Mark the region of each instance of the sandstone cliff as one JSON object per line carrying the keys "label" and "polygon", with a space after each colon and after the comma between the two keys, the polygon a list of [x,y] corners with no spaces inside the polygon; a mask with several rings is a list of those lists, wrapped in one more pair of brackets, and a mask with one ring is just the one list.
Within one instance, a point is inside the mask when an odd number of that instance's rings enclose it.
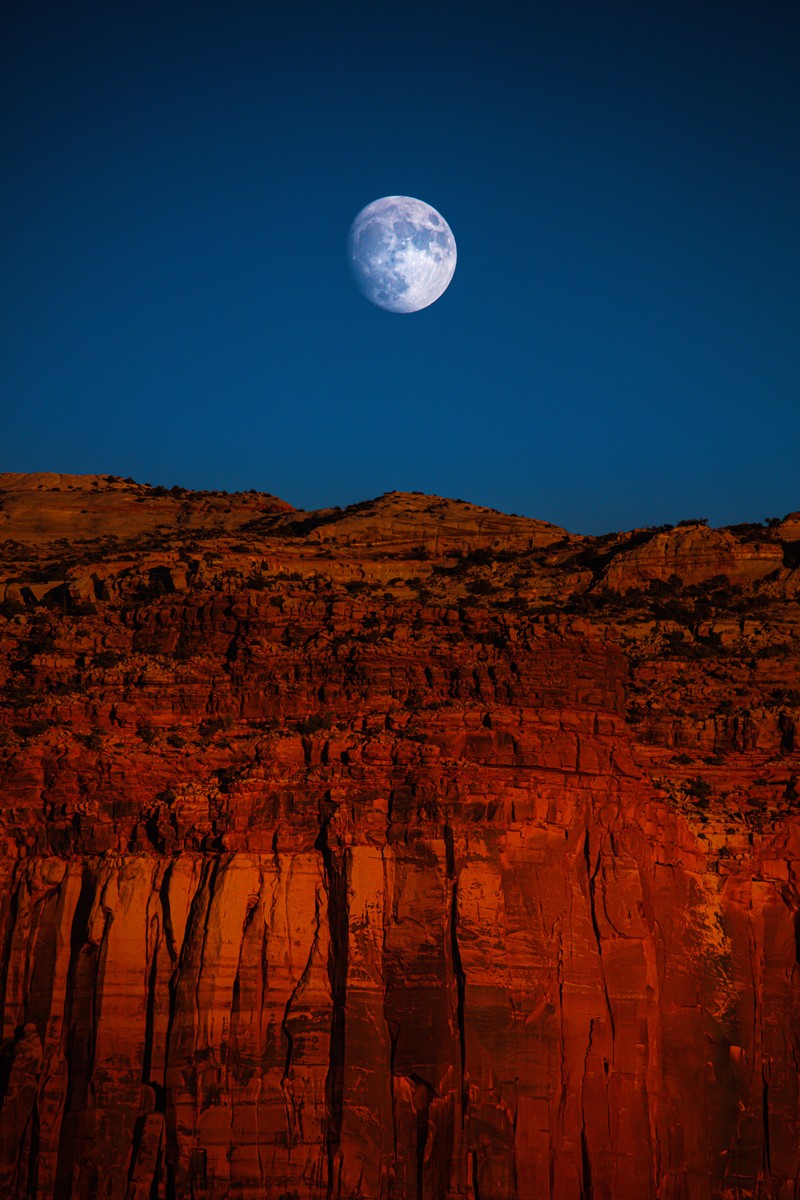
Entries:
{"label": "sandstone cliff", "polygon": [[0,842],[0,1195],[18,1198],[140,1200],[694,1200],[797,1197],[800,1177],[800,663],[800,518],[712,531],[700,523],[593,538],[463,503],[395,493],[346,510],[302,513],[268,495],[169,492],[110,477],[0,476]]}

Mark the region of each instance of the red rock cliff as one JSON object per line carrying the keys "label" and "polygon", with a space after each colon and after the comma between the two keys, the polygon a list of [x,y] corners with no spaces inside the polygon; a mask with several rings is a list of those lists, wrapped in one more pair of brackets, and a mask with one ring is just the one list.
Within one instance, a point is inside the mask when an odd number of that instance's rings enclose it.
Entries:
{"label": "red rock cliff", "polygon": [[800,518],[715,532],[698,523],[591,539],[455,501],[397,493],[346,510],[300,513],[272,497],[157,490],[111,477],[0,476],[4,542],[0,598],[0,1006],[0,1196],[49,1200],[256,1200],[690,1200],[797,1197],[800,1174],[800,978],[798,974]]}

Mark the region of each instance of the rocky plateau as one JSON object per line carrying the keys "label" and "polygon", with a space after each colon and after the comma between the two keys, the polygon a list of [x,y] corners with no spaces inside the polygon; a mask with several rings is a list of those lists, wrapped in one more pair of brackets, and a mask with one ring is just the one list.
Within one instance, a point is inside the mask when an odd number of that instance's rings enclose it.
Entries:
{"label": "rocky plateau", "polygon": [[0,1197],[35,1200],[798,1200],[800,1169],[800,513],[717,530],[700,520],[592,538],[455,500],[397,492],[344,509],[302,512],[270,495],[156,488],[111,476],[0,474]]}

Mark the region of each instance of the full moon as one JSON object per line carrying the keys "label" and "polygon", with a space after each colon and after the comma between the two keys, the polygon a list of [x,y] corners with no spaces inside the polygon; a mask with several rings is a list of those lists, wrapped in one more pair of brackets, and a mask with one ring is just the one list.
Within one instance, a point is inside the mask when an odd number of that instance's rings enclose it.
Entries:
{"label": "full moon", "polygon": [[450,227],[441,215],[427,203],[408,196],[389,196],[374,201],[361,210],[351,225],[348,238],[348,259],[355,282],[365,297],[377,306],[394,313],[411,313],[428,307],[442,295],[452,279],[456,264],[456,244]]}

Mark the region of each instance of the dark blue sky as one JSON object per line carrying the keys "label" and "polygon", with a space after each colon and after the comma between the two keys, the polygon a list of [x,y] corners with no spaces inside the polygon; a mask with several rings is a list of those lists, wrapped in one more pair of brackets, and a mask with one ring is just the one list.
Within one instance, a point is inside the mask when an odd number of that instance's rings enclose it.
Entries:
{"label": "dark blue sky", "polygon": [[[1,469],[115,473],[158,484],[271,491],[301,507],[343,504],[394,489],[420,489],[543,518],[585,533],[706,515],[716,524],[772,516],[800,507],[800,71],[800,8],[795,2],[705,2],[407,4],[150,3],[5,1],[0,20],[3,278],[0,319]],[[414,315],[390,315],[365,302],[347,275],[344,248],[349,223],[363,204],[395,192],[420,197],[440,209],[455,233],[460,258],[452,286],[434,306]]]}

